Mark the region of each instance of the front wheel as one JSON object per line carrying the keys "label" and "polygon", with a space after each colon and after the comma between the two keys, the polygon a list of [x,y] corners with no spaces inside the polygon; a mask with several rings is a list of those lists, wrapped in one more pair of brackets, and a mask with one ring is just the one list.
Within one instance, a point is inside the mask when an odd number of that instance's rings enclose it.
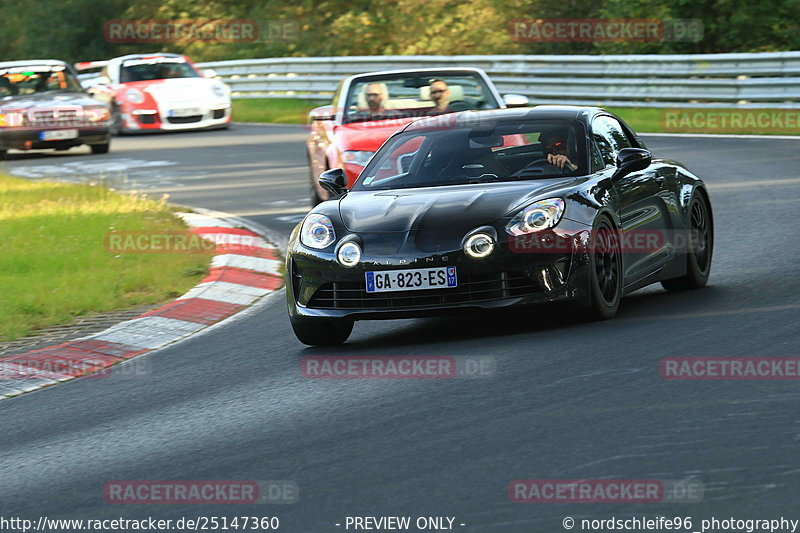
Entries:
{"label": "front wheel", "polygon": [[103,144],[96,144],[90,145],[91,152],[94,154],[104,154],[109,152],[110,147],[110,143],[105,143]]}
{"label": "front wheel", "polygon": [[590,284],[591,304],[584,312],[584,317],[589,320],[602,320],[609,319],[615,316],[619,307],[623,292],[622,258],[618,233],[609,220],[603,217],[595,223],[590,244]]}
{"label": "front wheel", "polygon": [[350,320],[344,319],[312,318],[290,317],[291,326],[298,340],[304,344],[312,346],[330,346],[343,344],[349,337],[352,331],[354,323]]}
{"label": "front wheel", "polygon": [[661,281],[662,286],[669,291],[679,291],[704,287],[709,279],[713,248],[713,223],[708,203],[702,195],[698,195],[692,201],[690,209],[690,240],[691,245],[686,255],[687,273],[682,277]]}

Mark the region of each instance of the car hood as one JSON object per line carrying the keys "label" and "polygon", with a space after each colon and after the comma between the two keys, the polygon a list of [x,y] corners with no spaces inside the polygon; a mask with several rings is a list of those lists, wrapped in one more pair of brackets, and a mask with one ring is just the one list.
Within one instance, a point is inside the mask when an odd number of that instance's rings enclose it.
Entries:
{"label": "car hood", "polygon": [[123,85],[127,88],[135,88],[148,93],[154,97],[157,102],[165,104],[201,100],[216,100],[221,98],[212,94],[212,86],[223,84],[217,80],[202,78],[174,78],[169,79],[139,82],[131,82]]}
{"label": "car hood", "polygon": [[362,122],[340,125],[336,126],[334,130],[337,145],[341,151],[350,150],[375,151],[394,133],[418,117],[407,117],[409,118],[388,119],[369,122]]}
{"label": "car hood", "polygon": [[72,106],[77,105],[81,106],[98,105],[103,105],[101,102],[83,93],[77,92],[47,92],[49,93],[34,94],[21,96],[0,98],[0,108],[31,110],[38,108],[50,108],[62,106]]}
{"label": "car hood", "polygon": [[558,178],[554,179],[506,183],[477,184],[384,191],[358,191],[349,193],[339,201],[339,210],[343,223],[348,231],[359,233],[400,232],[451,229],[469,229],[494,222],[530,202],[561,190],[567,185],[575,182],[575,178]]}

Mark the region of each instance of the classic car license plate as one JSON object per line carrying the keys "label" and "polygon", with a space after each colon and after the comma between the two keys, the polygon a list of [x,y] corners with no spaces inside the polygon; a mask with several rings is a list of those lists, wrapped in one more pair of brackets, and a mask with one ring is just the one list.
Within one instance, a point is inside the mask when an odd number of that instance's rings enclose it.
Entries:
{"label": "classic car license plate", "polygon": [[169,111],[168,114],[169,117],[177,117],[175,118],[194,116],[201,115],[202,113],[201,109],[197,108],[186,108],[182,109],[174,109]]}
{"label": "classic car license plate", "polygon": [[78,129],[70,129],[68,130],[63,130],[43,131],[39,133],[39,138],[44,141],[73,139],[78,137]]}
{"label": "classic car license plate", "polygon": [[374,272],[366,272],[366,289],[368,293],[448,288],[453,288],[457,286],[456,267],[440,267],[438,268],[412,269]]}

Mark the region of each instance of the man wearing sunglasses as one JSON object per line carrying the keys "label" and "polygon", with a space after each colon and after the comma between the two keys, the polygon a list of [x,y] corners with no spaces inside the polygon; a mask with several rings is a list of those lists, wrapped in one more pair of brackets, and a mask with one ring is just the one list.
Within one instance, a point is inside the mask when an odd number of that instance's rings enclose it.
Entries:
{"label": "man wearing sunglasses", "polygon": [[434,104],[434,108],[427,113],[428,115],[433,116],[453,112],[449,105],[450,101],[450,91],[445,81],[441,79],[434,79],[430,85],[430,97]]}
{"label": "man wearing sunglasses", "polygon": [[562,170],[566,167],[569,171],[574,171],[579,168],[569,160],[566,140],[568,136],[566,131],[560,130],[548,130],[540,134],[539,140],[550,164]]}

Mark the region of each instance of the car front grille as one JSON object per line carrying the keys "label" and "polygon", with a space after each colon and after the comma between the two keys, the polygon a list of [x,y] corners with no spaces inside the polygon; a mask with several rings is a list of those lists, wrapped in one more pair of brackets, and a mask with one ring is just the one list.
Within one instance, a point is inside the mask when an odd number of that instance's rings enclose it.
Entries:
{"label": "car front grille", "polygon": [[61,126],[74,125],[85,122],[83,118],[79,118],[77,109],[70,108],[68,109],[35,109],[28,112],[28,120],[31,126],[57,127]]}
{"label": "car front grille", "polygon": [[503,272],[498,273],[464,276],[459,277],[459,284],[456,288],[376,293],[366,293],[364,282],[331,282],[323,284],[314,294],[306,307],[322,309],[393,309],[433,307],[493,301],[507,298],[522,297],[542,292],[541,286],[535,281],[520,272]]}
{"label": "car front grille", "polygon": [[193,115],[195,116],[179,117],[168,117],[167,119],[169,123],[174,124],[184,124],[200,122],[204,116],[201,115]]}

